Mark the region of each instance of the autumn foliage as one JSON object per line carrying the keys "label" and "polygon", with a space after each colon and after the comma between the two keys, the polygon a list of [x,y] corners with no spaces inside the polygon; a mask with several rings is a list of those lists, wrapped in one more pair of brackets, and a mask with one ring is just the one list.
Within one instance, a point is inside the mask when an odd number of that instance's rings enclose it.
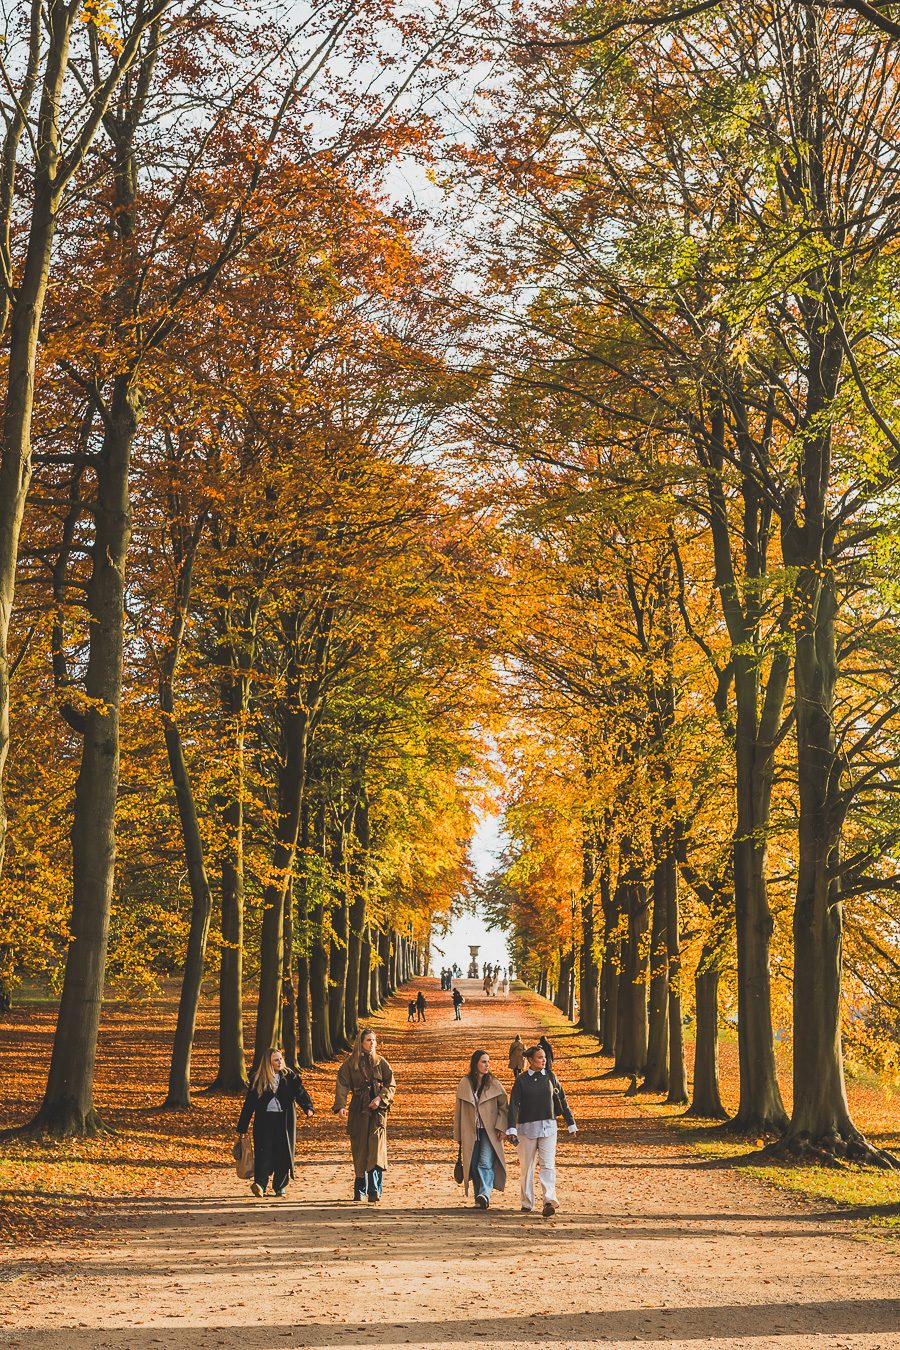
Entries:
{"label": "autumn foliage", "polygon": [[[887,35],[846,10],[724,1],[695,13],[394,6],[315,7],[291,25],[254,8],[77,9],[49,52],[24,4],[5,59],[10,103],[0,197],[5,415],[0,488],[0,770],[3,776],[0,979],[6,1000],[28,979],[60,995],[59,1022],[36,1132],[87,1133],[99,1127],[91,1093],[104,979],[134,998],[179,980],[166,1106],[191,1105],[193,1036],[205,979],[215,978],[219,1045],[214,1087],[238,1091],[251,1058],[279,1038],[303,1066],[331,1056],[405,975],[426,969],[430,939],[473,894],[507,933],[520,971],[596,1037],[637,1085],[705,1118],[725,1118],[716,1066],[723,1019],[737,1035],[739,1096],[733,1128],[777,1140],[784,1156],[891,1164],[852,1121],[844,1061],[896,1078],[898,935],[897,359],[898,87]],[[506,849],[492,876],[475,881],[468,852],[479,814],[502,797]],[[775,1045],[794,1047],[789,1111]],[[254,1046],[244,1045],[246,992],[256,1004]]]}

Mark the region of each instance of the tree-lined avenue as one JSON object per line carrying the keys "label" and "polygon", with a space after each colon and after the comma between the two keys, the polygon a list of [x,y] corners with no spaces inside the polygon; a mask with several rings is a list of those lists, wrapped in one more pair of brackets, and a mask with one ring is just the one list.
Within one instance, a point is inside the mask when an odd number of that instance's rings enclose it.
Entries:
{"label": "tree-lined avenue", "polygon": [[[900,1344],[900,1262],[895,1241],[857,1241],[860,1224],[829,1209],[811,1206],[706,1161],[622,1095],[622,1081],[608,1077],[609,1063],[542,999],[525,991],[490,1000],[465,981],[464,1021],[454,1023],[449,998],[427,980],[427,1024],[407,1026],[405,989],[373,1020],[400,1084],[390,1124],[390,1161],[382,1206],[353,1205],[348,1145],[323,1090],[316,1089],[317,1118],[300,1130],[298,1175],[285,1200],[254,1201],[229,1168],[184,1170],[177,1191],[139,1200],[107,1195],[103,1230],[88,1242],[20,1256],[0,1343],[39,1350],[138,1350],[159,1344],[175,1350],[274,1350],[278,1347],[448,1346],[547,1347],[630,1344],[835,1350],[838,1346],[875,1350]],[[507,1087],[506,1053],[517,1029],[527,1036],[548,1029],[557,1051],[556,1067],[580,1127],[576,1139],[562,1135],[559,1152],[560,1213],[551,1223],[519,1212],[518,1165],[511,1160],[509,1185],[487,1214],[475,1210],[453,1183],[452,1104],[456,1083],[473,1049],[486,1045]]]}

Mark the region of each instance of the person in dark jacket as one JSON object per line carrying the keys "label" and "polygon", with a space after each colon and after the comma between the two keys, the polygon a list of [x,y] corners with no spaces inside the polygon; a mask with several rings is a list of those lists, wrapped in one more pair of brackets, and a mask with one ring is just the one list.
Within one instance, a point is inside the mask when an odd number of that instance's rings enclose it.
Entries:
{"label": "person in dark jacket", "polygon": [[238,1136],[244,1136],[253,1120],[254,1176],[251,1192],[258,1197],[264,1195],[271,1177],[275,1196],[285,1196],[288,1179],[294,1177],[294,1162],[296,1143],[296,1109],[298,1105],[308,1118],[314,1114],[313,1102],[299,1075],[286,1068],[281,1050],[273,1047],[263,1057],[251,1083],[237,1126]]}
{"label": "person in dark jacket", "polygon": [[461,1014],[460,1010],[461,1006],[464,1001],[464,998],[460,990],[455,986],[452,993],[452,997],[455,1013],[455,1020],[461,1020]]}
{"label": "person in dark jacket", "polygon": [[416,1019],[417,1005],[416,1000],[410,1000],[408,1004],[408,1022],[414,1022]]}
{"label": "person in dark jacket", "polygon": [[544,1051],[546,1059],[546,1068],[552,1071],[554,1058],[554,1051],[551,1042],[544,1034],[539,1039],[538,1043]]}
{"label": "person in dark jacket", "polygon": [[521,1207],[524,1212],[532,1212],[535,1204],[534,1183],[535,1160],[539,1161],[539,1171],[543,1200],[543,1217],[550,1218],[557,1210],[556,1179],[557,1111],[562,1114],[570,1134],[576,1134],[577,1128],[562,1087],[552,1070],[546,1065],[546,1053],[539,1043],[525,1050],[527,1066],[525,1071],[517,1076],[510,1095],[507,1133],[520,1145]]}
{"label": "person in dark jacket", "polygon": [[417,995],[415,1002],[417,1013],[417,1021],[426,1022],[425,1011],[427,1005],[424,993],[420,990]]}

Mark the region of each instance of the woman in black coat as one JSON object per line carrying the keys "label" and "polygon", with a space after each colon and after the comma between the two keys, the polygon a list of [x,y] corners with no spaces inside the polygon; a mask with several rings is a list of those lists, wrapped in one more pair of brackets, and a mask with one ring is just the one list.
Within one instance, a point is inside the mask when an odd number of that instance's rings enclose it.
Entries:
{"label": "woman in black coat", "polygon": [[271,1176],[275,1195],[284,1197],[289,1177],[293,1179],[296,1138],[296,1104],[310,1118],[313,1114],[313,1103],[298,1074],[285,1068],[282,1052],[274,1047],[265,1054],[254,1076],[237,1125],[238,1136],[245,1134],[253,1119],[254,1177],[251,1192],[256,1196],[264,1195]]}

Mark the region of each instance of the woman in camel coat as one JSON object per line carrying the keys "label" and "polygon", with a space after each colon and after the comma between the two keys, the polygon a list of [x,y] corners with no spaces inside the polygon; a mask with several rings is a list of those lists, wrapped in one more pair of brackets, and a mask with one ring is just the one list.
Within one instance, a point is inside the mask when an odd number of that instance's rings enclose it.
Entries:
{"label": "woman in camel coat", "polygon": [[507,1125],[508,1098],[505,1089],[490,1073],[490,1059],[486,1051],[476,1050],[471,1057],[469,1071],[460,1081],[456,1094],[454,1126],[454,1140],[460,1144],[466,1195],[471,1178],[475,1191],[475,1205],[488,1210],[493,1189],[505,1190],[506,1173],[503,1151],[503,1141]]}
{"label": "woman in camel coat", "polygon": [[384,1170],[387,1166],[387,1141],[386,1118],[396,1090],[393,1072],[387,1061],[378,1055],[375,1034],[370,1028],[363,1028],[356,1038],[352,1052],[338,1071],[333,1111],[347,1118],[347,1131],[350,1138],[355,1173],[354,1200],[368,1199],[370,1204],[381,1201]]}

